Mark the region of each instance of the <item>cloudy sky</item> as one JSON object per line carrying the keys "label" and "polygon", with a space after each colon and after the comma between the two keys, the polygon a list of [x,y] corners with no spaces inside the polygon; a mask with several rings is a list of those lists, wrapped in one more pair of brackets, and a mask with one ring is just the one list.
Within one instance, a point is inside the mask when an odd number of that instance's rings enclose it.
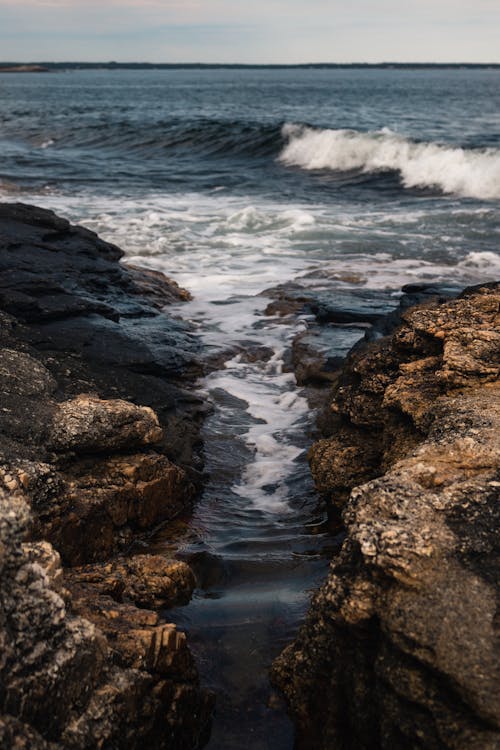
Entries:
{"label": "cloudy sky", "polygon": [[82,61],[229,62],[256,63],[418,61],[500,62],[500,0],[0,0],[0,59],[4,61],[78,60]]}

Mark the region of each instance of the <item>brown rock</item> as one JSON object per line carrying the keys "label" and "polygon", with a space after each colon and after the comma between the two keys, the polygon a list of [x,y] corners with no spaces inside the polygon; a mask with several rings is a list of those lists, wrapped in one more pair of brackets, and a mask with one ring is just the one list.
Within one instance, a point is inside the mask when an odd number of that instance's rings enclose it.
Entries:
{"label": "brown rock", "polygon": [[48,436],[49,446],[56,451],[73,451],[77,453],[105,453],[149,446],[162,440],[163,436],[157,417],[151,408],[138,406],[123,400],[105,400],[85,394],[74,399],[58,404]]}
{"label": "brown rock", "polygon": [[66,580],[93,591],[110,596],[118,601],[129,601],[141,607],[161,608],[188,602],[195,586],[195,579],[191,568],[184,562],[166,559],[160,555],[146,555],[115,559],[107,563],[90,565],[72,569],[66,572]]}
{"label": "brown rock", "polygon": [[[71,472],[58,473],[53,482],[61,484],[54,495],[49,495],[44,502],[35,503],[38,517],[35,526],[35,536],[47,538],[58,550],[66,564],[79,565],[104,559],[130,543],[132,534],[148,529],[161,522],[172,519],[181,513],[190,510],[195,489],[187,479],[185,472],[161,455],[149,453],[115,457],[105,460],[90,459],[71,465]],[[33,486],[38,486],[38,482],[33,479]]]}
{"label": "brown rock", "polygon": [[298,749],[325,750],[340,747],[367,749],[493,750],[500,747],[500,725],[498,623],[499,562],[497,540],[500,475],[499,284],[469,291],[454,301],[414,308],[404,313],[403,324],[393,336],[353,355],[346,365],[335,398],[332,434],[312,448],[311,465],[318,486],[329,502],[345,502],[343,516],[347,536],[340,553],[332,562],[329,577],[314,599],[307,620],[296,639],[273,664],[273,680],[284,691],[298,726]]}
{"label": "brown rock", "polygon": [[[78,703],[86,693],[92,691],[105,660],[105,645],[101,636],[88,621],[68,616],[64,600],[50,587],[50,581],[40,564],[34,564],[22,550],[21,541],[27,530],[29,515],[27,506],[21,496],[0,494],[0,537],[4,550],[1,573],[2,586],[0,590],[0,686],[0,713],[5,713],[33,726],[47,738],[51,738],[60,731],[72,706]],[[50,700],[51,710],[46,710]]]}
{"label": "brown rock", "polygon": [[320,340],[316,341],[314,334],[307,330],[295,335],[292,344],[292,364],[297,383],[299,385],[311,384],[316,385],[336,382],[343,360],[339,357],[329,358],[322,349]]}
{"label": "brown rock", "polygon": [[341,506],[345,503],[351,487],[372,477],[379,465],[380,461],[381,449],[369,442],[369,449],[361,438],[357,444],[352,444],[352,440],[345,440],[340,433],[339,436],[317,441],[310,453],[310,464],[317,490],[327,499],[329,504]]}
{"label": "brown rock", "polygon": [[56,746],[52,743],[46,742],[41,735],[28,725],[10,716],[5,715],[0,717],[0,747],[6,750],[56,750]]}
{"label": "brown rock", "polygon": [[127,268],[132,271],[132,278],[134,290],[136,293],[154,302],[156,307],[160,310],[169,304],[191,300],[192,296],[187,290],[179,286],[175,281],[159,271],[143,268],[127,263]]}
{"label": "brown rock", "polygon": [[[0,693],[0,748],[26,750],[89,750],[96,747],[111,747],[124,750],[146,747],[158,750],[173,747],[197,747],[206,735],[212,704],[211,696],[199,690],[196,670],[184,636],[173,625],[161,623],[156,613],[116,602],[85,588],[72,587],[71,608],[60,595],[61,570],[57,553],[46,543],[21,543],[29,525],[29,509],[22,496],[0,492]],[[182,580],[182,571],[175,564],[170,570],[173,579]],[[137,568],[146,569],[148,564],[137,561]]]}
{"label": "brown rock", "polygon": [[138,669],[144,668],[151,672],[185,681],[196,680],[196,671],[192,657],[188,648],[185,634],[178,631],[173,624],[161,623],[158,614],[152,611],[138,608],[128,603],[118,602],[109,596],[97,594],[90,587],[71,580],[71,587],[74,611],[96,624],[105,635],[113,651],[114,662],[123,667]]}

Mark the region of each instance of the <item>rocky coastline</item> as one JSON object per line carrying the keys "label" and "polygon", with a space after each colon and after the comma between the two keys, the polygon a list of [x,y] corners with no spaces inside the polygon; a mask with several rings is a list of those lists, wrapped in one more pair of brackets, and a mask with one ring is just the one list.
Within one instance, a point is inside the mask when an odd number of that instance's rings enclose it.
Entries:
{"label": "rocky coastline", "polygon": [[196,748],[204,743],[209,731],[213,698],[202,689],[184,635],[168,622],[168,606],[189,600],[196,581],[187,564],[145,552],[138,543],[157,527],[190,512],[200,482],[202,465],[198,431],[205,409],[191,388],[198,371],[198,343],[187,327],[164,312],[164,306],[187,298],[187,293],[161,275],[120,265],[121,251],[81,227],[73,226],[48,211],[19,204],[0,205],[0,568],[0,747],[5,748]]}
{"label": "rocky coastline", "polygon": [[[192,386],[204,369],[199,342],[188,326],[168,313],[168,305],[189,299],[188,293],[161,274],[120,264],[121,250],[46,210],[20,204],[0,204],[0,747],[39,750],[127,749],[192,750],[203,747],[209,736],[214,697],[202,687],[184,634],[169,622],[168,607],[188,602],[197,583],[189,564],[145,551],[151,534],[189,516],[204,481],[200,428],[208,410]],[[288,285],[269,291],[268,315],[313,314],[318,323],[293,341],[289,365],[315,405],[334,387],[318,422],[323,435],[310,449],[311,473],[336,528],[341,517],[346,537],[297,637],[275,661],[271,678],[286,698],[297,729],[297,750],[371,749],[492,750],[500,746],[497,604],[498,596],[498,501],[500,486],[500,284],[489,284],[465,290],[408,287],[397,312],[381,297],[379,313],[362,309],[361,298],[319,296]],[[346,340],[367,331],[345,360],[330,354],[329,325],[346,326]]]}
{"label": "rocky coastline", "polygon": [[456,300],[432,300],[402,312],[400,325],[389,335],[356,346],[337,377],[332,398],[322,420],[324,437],[312,446],[309,459],[316,485],[334,517],[341,513],[346,535],[340,554],[333,559],[327,581],[313,599],[307,619],[296,639],[273,664],[273,681],[285,694],[298,731],[297,748],[324,750],[344,748],[491,750],[500,746],[498,617],[498,502],[500,486],[500,284],[492,284],[466,290]]}

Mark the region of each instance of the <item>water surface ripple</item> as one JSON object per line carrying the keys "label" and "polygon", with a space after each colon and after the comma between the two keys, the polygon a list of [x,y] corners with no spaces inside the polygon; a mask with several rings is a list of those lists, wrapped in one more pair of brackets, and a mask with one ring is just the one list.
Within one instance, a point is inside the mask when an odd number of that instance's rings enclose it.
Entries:
{"label": "water surface ripple", "polygon": [[[222,363],[199,386],[214,408],[204,427],[207,485],[190,523],[182,528],[180,555],[192,562],[200,581],[191,604],[166,614],[187,630],[204,682],[217,692],[217,710],[210,750],[291,750],[294,732],[267,684],[267,672],[273,657],[292,639],[306,611],[310,592],[326,574],[326,557],[341,541],[325,533],[322,511],[308,475],[306,453],[315,417],[289,368],[292,337],[313,325],[307,315],[282,319],[264,314],[270,299],[261,292],[288,282],[311,293],[326,292],[332,302],[364,313],[396,306],[402,284],[442,281],[465,285],[499,278],[500,122],[500,71],[493,70],[260,70],[62,71],[45,75],[13,74],[0,80],[0,199],[38,203],[87,226],[125,249],[126,260],[165,272],[191,291],[195,299],[175,311],[192,322],[210,357]],[[342,355],[364,331],[358,327],[328,326],[329,355]],[[166,536],[156,539],[155,548],[169,555],[172,543]]]}

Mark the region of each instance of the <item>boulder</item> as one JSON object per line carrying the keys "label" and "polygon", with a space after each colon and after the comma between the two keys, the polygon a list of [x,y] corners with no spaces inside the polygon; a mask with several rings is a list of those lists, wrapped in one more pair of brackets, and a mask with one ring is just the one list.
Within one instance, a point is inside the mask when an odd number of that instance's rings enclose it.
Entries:
{"label": "boulder", "polygon": [[110,596],[118,602],[129,601],[140,607],[162,608],[188,602],[195,587],[195,578],[192,570],[186,563],[168,559],[160,555],[144,554],[126,558],[116,558],[109,562],[73,568],[66,572],[66,582],[71,581],[71,585]]}
{"label": "boulder", "polygon": [[137,406],[122,399],[105,400],[86,395],[57,404],[53,420],[48,431],[48,443],[51,449],[62,452],[73,451],[77,453],[98,453],[145,447],[160,442],[164,436],[156,415],[151,408]]}

